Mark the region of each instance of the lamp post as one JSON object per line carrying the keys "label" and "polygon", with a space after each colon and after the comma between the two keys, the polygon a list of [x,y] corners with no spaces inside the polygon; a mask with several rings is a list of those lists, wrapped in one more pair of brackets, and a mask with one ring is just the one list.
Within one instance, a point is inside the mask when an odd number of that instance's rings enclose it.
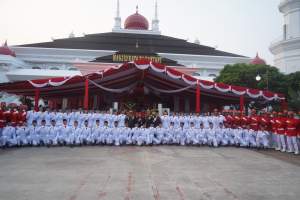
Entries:
{"label": "lamp post", "polygon": [[[267,87],[266,88],[268,92],[269,90],[269,70],[267,67],[266,76],[266,85]],[[257,82],[261,81],[262,80],[262,76],[261,78],[260,74],[257,74],[257,76],[255,78]]]}
{"label": "lamp post", "polygon": [[261,76],[258,74],[255,79],[257,79],[255,80],[259,82],[261,80]]}
{"label": "lamp post", "polygon": [[[266,74],[266,84],[267,88],[266,88],[268,92],[269,90],[269,70],[267,67]],[[261,81],[262,77],[261,78],[260,74],[257,74],[257,76],[255,78],[257,82]],[[269,111],[269,105],[267,102],[267,111]]]}

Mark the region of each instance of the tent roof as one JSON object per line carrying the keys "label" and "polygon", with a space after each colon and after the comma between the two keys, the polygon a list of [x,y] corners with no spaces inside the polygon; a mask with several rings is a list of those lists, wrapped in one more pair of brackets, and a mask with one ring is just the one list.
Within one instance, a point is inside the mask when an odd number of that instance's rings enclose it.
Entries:
{"label": "tent roof", "polygon": [[195,94],[197,85],[199,85],[201,90],[201,95],[209,96],[221,99],[233,100],[237,101],[241,95],[245,95],[246,99],[258,101],[267,101],[280,100],[286,98],[281,94],[273,93],[271,92],[237,86],[229,85],[222,83],[216,83],[197,79],[189,75],[183,73],[173,68],[161,64],[155,63],[145,60],[138,61],[126,63],[93,73],[82,76],[66,77],[47,79],[34,80],[0,84],[0,90],[5,92],[28,96],[34,96],[36,89],[39,89],[41,97],[59,97],[72,95],[80,95],[84,94],[85,80],[89,79],[89,88],[91,91],[96,90],[104,90],[109,92],[120,93],[132,89],[138,82],[143,81],[145,87],[160,93],[169,93],[183,91]]}

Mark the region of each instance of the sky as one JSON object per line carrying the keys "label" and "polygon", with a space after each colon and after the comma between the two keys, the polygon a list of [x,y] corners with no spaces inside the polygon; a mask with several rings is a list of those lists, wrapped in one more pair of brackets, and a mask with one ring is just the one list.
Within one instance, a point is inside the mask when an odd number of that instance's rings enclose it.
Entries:
{"label": "sky", "polygon": [[[160,28],[163,35],[176,37],[193,42],[198,38],[201,44],[215,47],[220,50],[238,54],[250,57],[254,57],[257,53],[269,63],[267,64],[273,64],[273,56],[269,50],[270,43],[282,35],[283,15],[279,12],[278,7],[280,0],[183,0],[158,0],[159,11]],[[84,34],[110,32],[114,24],[117,0],[0,0],[0,44],[7,40],[9,45],[14,45],[41,42],[51,41],[51,38],[65,38],[73,31],[77,37]],[[120,12],[123,24],[127,16],[134,13],[137,5],[139,6],[139,13],[145,16],[148,20],[150,24],[154,16],[154,8],[155,0],[120,0]]]}

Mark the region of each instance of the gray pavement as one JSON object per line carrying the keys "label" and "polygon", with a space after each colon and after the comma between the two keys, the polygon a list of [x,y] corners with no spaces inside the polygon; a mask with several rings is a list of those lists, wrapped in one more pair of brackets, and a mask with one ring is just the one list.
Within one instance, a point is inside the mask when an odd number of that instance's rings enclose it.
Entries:
{"label": "gray pavement", "polygon": [[300,156],[288,155],[273,151],[256,151],[229,147],[223,148],[165,146],[155,147],[105,147],[92,147],[70,148],[66,147],[44,148],[29,148],[0,150],[0,200],[23,199],[36,200],[96,200],[100,199],[115,200],[122,199],[127,200],[132,199],[143,200],[152,199],[157,200],[161,199],[180,200],[190,199],[205,200],[219,199],[224,200],[248,200],[264,199],[281,200],[300,200]]}

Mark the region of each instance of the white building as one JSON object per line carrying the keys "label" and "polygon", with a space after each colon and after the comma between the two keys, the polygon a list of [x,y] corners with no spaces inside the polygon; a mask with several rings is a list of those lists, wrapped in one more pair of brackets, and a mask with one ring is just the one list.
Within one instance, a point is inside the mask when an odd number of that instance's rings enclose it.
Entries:
{"label": "white building", "polygon": [[270,51],[275,55],[274,62],[275,66],[279,68],[281,72],[288,74],[293,72],[300,71],[300,0],[281,0],[279,7],[279,11],[284,15],[283,34],[280,38],[273,42],[270,47]]}
{"label": "white building", "polygon": [[[117,1],[117,9],[114,26],[112,32],[106,33],[90,34],[79,37],[75,37],[73,33],[67,38],[61,39],[55,39],[49,42],[20,45],[10,47],[9,51],[15,52],[16,56],[8,55],[1,55],[0,60],[0,82],[35,79],[62,76],[71,76],[89,73],[110,67],[114,65],[139,58],[145,58],[168,65],[188,74],[196,76],[203,79],[210,80],[216,77],[226,64],[249,63],[251,59],[247,57],[218,50],[212,47],[201,45],[198,39],[194,44],[185,40],[162,35],[159,27],[158,10],[157,2],[155,5],[155,10],[151,28],[147,19],[139,13],[138,8],[135,13],[126,19],[123,28],[121,18],[119,1]],[[2,47],[8,49],[7,45]]]}

